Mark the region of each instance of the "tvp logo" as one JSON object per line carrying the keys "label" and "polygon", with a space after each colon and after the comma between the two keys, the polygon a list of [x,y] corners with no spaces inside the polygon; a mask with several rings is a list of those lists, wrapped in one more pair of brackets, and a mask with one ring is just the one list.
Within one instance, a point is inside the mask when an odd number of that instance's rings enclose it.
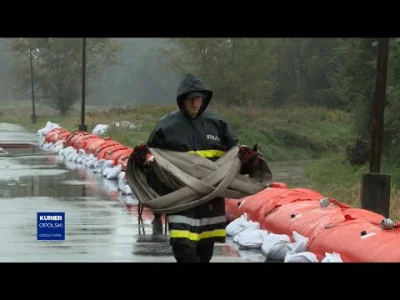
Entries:
{"label": "tvp logo", "polygon": [[65,240],[65,212],[37,212],[37,240],[48,241],[61,241]]}

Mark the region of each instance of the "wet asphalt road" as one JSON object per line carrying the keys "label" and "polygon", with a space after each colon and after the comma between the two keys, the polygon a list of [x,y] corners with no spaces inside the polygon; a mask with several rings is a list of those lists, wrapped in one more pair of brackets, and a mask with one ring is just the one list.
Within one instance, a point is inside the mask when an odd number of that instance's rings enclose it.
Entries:
{"label": "wet asphalt road", "polygon": [[[0,262],[175,262],[166,236],[156,236],[152,234],[150,220],[146,220],[146,234],[140,234],[137,219],[126,207],[123,202],[135,203],[135,199],[129,196],[120,196],[117,189],[117,182],[104,179],[81,166],[62,162],[53,154],[35,155],[43,152],[35,147],[22,149],[4,149],[11,154],[30,154],[31,156],[0,158],[0,233],[1,237],[0,250]],[[37,229],[36,212],[58,211],[65,212],[66,241],[53,242],[36,240]],[[217,244],[212,262],[261,262],[266,260],[260,252],[237,250],[237,246],[228,240],[228,244]],[[25,130],[21,127],[6,125],[3,122],[0,126],[0,142],[38,142],[36,134]]]}

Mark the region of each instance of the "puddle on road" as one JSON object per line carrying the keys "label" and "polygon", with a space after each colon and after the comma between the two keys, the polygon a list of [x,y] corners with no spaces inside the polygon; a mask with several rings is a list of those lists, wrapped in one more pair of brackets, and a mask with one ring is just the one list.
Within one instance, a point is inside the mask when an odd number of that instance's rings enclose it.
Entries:
{"label": "puddle on road", "polygon": [[69,185],[86,185],[94,183],[90,181],[86,181],[70,180],[66,180],[68,181],[63,181],[62,184]]}
{"label": "puddle on road", "polygon": [[[26,149],[7,149],[7,152],[12,155],[30,155],[28,156],[6,157],[0,157],[0,196],[4,192],[2,181],[8,181],[16,185],[23,186],[31,185],[33,183],[28,178],[36,178],[44,176],[50,177],[60,175],[68,172],[68,170],[55,163],[51,154],[47,155],[31,156],[32,154],[43,153],[39,148],[33,148],[29,151]],[[9,196],[10,192],[5,194]]]}
{"label": "puddle on road", "polygon": [[[153,236],[150,221],[145,222],[146,234],[139,234],[137,218],[132,216],[123,206],[122,201],[137,205],[137,200],[130,196],[119,196],[117,181],[110,181],[77,164],[69,163],[65,165],[53,154],[42,156],[0,158],[0,232],[2,239],[0,246],[0,261],[147,261],[174,262],[167,236]],[[36,240],[36,215],[37,211],[62,211],[66,213],[66,240],[62,242],[40,242]],[[251,261],[260,262],[266,260],[260,252],[241,250],[230,240],[225,244],[216,244],[213,261],[225,261],[240,262]],[[301,167],[294,169],[284,165],[271,164],[275,179],[287,182],[289,178],[301,177]],[[19,150],[14,153],[24,153],[24,150]],[[7,160],[8,170],[4,167]]]}

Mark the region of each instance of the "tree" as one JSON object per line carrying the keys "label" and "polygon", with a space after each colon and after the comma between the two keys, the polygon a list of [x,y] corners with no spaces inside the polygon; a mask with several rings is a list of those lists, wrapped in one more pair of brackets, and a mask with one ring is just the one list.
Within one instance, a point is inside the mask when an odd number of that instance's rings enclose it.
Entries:
{"label": "tree", "polygon": [[[35,39],[21,38],[19,39],[14,39],[11,44],[11,52],[16,57],[12,74],[16,81],[15,89],[20,92],[26,93],[30,88],[29,42],[31,42],[32,54],[34,58],[35,84],[35,93],[39,101],[58,110],[61,115],[65,115],[71,108],[79,98],[81,94],[81,70],[82,40],[77,38],[41,38]],[[92,39],[87,39],[86,82],[86,95],[90,95],[92,83],[97,80],[107,67],[118,65],[120,64],[120,57],[121,45],[115,41],[107,38],[96,38]]]}
{"label": "tree", "polygon": [[257,105],[268,103],[274,89],[274,77],[272,74],[275,69],[275,61],[268,50],[274,44],[272,39],[248,39],[214,38],[210,39],[206,38],[197,39],[185,38],[176,38],[170,40],[171,48],[163,47],[162,52],[170,61],[170,67],[175,71],[182,74],[188,72],[193,72],[205,80],[211,86],[215,93],[217,102],[221,103],[237,105],[250,102]]}

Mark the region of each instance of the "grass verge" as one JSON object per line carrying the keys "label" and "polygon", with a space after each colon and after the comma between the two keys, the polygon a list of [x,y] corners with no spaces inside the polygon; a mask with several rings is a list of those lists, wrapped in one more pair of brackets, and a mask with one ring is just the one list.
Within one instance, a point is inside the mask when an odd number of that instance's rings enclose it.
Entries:
{"label": "grass verge", "polygon": [[[349,139],[350,118],[345,112],[313,107],[289,107],[277,109],[233,108],[226,109],[215,107],[211,109],[222,115],[230,124],[238,136],[241,144],[251,145],[258,143],[260,150],[269,161],[313,159],[328,156],[335,153],[345,145]],[[175,106],[168,107],[152,106],[141,106],[132,108],[115,108],[104,111],[86,113],[86,123],[90,132],[98,124],[110,124],[109,136],[113,139],[128,146],[133,146],[146,141],[151,132],[160,118],[170,111],[176,110]],[[55,123],[70,131],[77,129],[80,122],[79,112],[62,117],[52,113],[38,111],[38,124],[31,124],[28,113],[22,113],[20,108],[2,114],[0,118],[1,122],[17,123],[35,130],[43,128],[48,120]],[[121,126],[117,127],[113,122],[124,121],[138,125],[135,129],[124,128]]]}
{"label": "grass verge", "polygon": [[[213,110],[221,114],[230,124],[238,135],[240,143],[250,145],[258,143],[260,150],[269,161],[290,160],[302,160],[323,158],[305,167],[305,174],[311,181],[310,187],[326,195],[356,207],[360,207],[360,180],[363,172],[368,170],[367,166],[355,167],[343,162],[344,158],[344,149],[350,139],[350,130],[351,124],[349,115],[340,111],[323,109],[316,107],[307,107],[299,108],[289,107],[277,109],[233,108],[226,109],[213,107]],[[93,108],[86,115],[86,123],[90,132],[97,124],[111,124],[108,134],[112,139],[131,147],[147,140],[149,135],[160,118],[170,111],[176,110],[175,106],[164,107],[156,106],[141,106],[133,108],[114,108],[102,111],[97,111]],[[0,122],[20,124],[30,129],[37,130],[44,127],[47,121],[56,123],[70,131],[76,130],[80,122],[80,114],[77,112],[61,117],[53,111],[43,108],[37,108],[38,120],[37,124],[32,124],[29,118],[30,108],[29,104],[24,106],[17,106],[0,107]],[[400,219],[400,193],[396,188],[400,183],[399,171],[384,164],[383,171],[392,174],[392,195],[391,218]],[[126,121],[138,126],[134,129],[116,127],[115,121]]]}
{"label": "grass verge", "polygon": [[[369,168],[368,165],[358,166],[352,166],[346,162],[343,162],[344,155],[334,155],[334,156],[321,160],[315,162],[309,165],[304,168],[305,175],[311,180],[311,188],[327,196],[335,198],[339,201],[344,202],[354,207],[360,207],[361,179],[362,175],[368,172]],[[388,174],[392,177],[390,217],[394,219],[400,219],[400,190],[397,188],[400,183],[400,174],[398,169],[391,166],[385,161],[383,161],[382,168],[382,173]]]}

